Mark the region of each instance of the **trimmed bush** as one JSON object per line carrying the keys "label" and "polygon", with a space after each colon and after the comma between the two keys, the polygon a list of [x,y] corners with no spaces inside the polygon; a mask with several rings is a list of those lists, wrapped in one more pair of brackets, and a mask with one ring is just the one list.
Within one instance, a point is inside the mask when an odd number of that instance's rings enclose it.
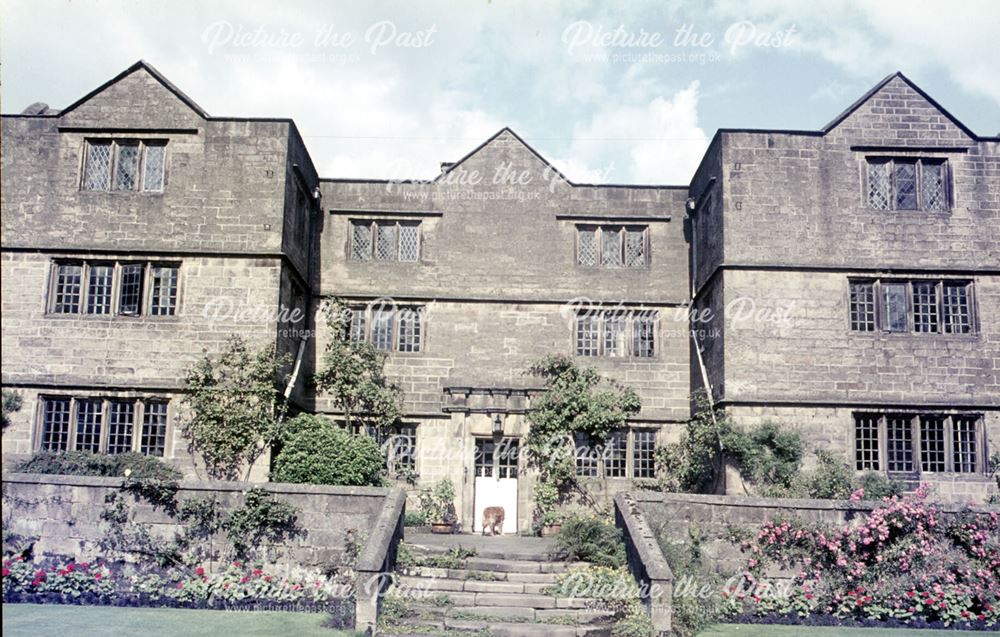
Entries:
{"label": "trimmed bush", "polygon": [[58,452],[40,451],[17,465],[16,471],[26,473],[110,477],[124,477],[127,469],[131,477],[139,475],[147,479],[157,479],[167,482],[179,480],[183,475],[178,470],[155,457],[147,456],[137,453],[127,453],[111,455],[77,451]]}
{"label": "trimmed bush", "polygon": [[625,563],[625,547],[621,531],[616,527],[595,517],[578,515],[569,518],[563,522],[556,539],[558,551],[565,559],[590,562],[599,566],[618,567]]}
{"label": "trimmed bush", "polygon": [[384,484],[386,471],[384,458],[376,441],[367,435],[355,435],[335,425],[324,417],[302,414],[288,423],[289,432],[285,437],[282,447],[272,462],[271,480],[279,482],[350,486],[380,486]]}

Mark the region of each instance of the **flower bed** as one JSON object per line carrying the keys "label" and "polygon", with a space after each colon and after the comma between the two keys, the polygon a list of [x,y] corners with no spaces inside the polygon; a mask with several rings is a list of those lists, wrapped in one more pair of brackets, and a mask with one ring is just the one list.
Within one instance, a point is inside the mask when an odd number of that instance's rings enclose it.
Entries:
{"label": "flower bed", "polygon": [[[742,549],[749,555],[743,575],[731,581],[723,594],[735,615],[813,623],[838,622],[868,625],[875,623],[928,627],[995,628],[1000,622],[1000,521],[996,512],[971,511],[945,517],[927,500],[928,492],[922,487],[912,496],[888,498],[858,523],[840,528],[789,521],[773,521],[762,526],[753,541],[744,543]],[[783,581],[766,578],[773,569],[783,569],[791,578]]]}
{"label": "flower bed", "polygon": [[283,575],[268,572],[258,566],[235,562],[211,574],[203,565],[189,571],[177,569],[137,571],[98,562],[47,559],[35,564],[17,557],[3,562],[3,602],[86,604],[124,606],[154,606],[213,609],[255,609],[330,612],[340,626],[353,626],[353,602],[349,586],[303,572],[295,572]]}

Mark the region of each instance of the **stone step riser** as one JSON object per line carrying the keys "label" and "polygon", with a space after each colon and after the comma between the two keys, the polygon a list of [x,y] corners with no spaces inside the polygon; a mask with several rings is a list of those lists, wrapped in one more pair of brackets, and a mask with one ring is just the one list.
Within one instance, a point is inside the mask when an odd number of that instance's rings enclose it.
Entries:
{"label": "stone step riser", "polygon": [[[498,637],[610,637],[610,626],[593,625],[587,626],[568,626],[540,623],[506,623],[494,621],[453,619],[446,618],[441,620],[403,619],[395,631],[389,632],[381,631],[382,635],[402,637],[412,635],[426,636],[428,630],[453,632],[457,634],[466,633],[477,633],[485,630]],[[406,632],[408,628],[412,628],[414,632]]]}
{"label": "stone step riser", "polygon": [[513,606],[536,609],[586,609],[592,606],[592,600],[587,598],[559,598],[551,596],[519,593],[467,592],[450,592],[398,587],[393,589],[393,593],[411,600],[414,604],[422,607],[433,606],[449,606],[476,607]]}
{"label": "stone step riser", "polygon": [[[433,567],[405,567],[400,569],[405,576],[414,577],[471,581],[480,581],[485,583],[498,582],[517,582],[541,584],[554,584],[560,574],[534,572],[530,573],[508,572],[499,572],[482,569],[449,569]],[[485,572],[492,573],[495,579],[491,580],[481,580],[470,578],[469,574],[474,572],[478,573]]]}
{"label": "stone step riser", "polygon": [[396,586],[404,591],[468,592],[481,593],[524,593],[536,595],[545,594],[548,589],[552,587],[553,583],[541,583],[497,581],[470,580],[408,576],[397,576],[396,581]]}

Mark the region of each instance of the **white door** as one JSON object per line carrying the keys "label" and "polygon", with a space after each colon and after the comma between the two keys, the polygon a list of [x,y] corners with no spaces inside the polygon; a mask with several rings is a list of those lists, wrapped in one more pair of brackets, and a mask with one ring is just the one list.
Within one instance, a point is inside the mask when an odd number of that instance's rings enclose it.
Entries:
{"label": "white door", "polygon": [[473,531],[480,534],[483,529],[483,513],[487,507],[502,507],[504,511],[503,534],[517,534],[517,511],[518,489],[517,471],[518,455],[518,440],[514,438],[505,438],[497,442],[492,439],[481,438],[476,440],[475,470],[473,518]]}

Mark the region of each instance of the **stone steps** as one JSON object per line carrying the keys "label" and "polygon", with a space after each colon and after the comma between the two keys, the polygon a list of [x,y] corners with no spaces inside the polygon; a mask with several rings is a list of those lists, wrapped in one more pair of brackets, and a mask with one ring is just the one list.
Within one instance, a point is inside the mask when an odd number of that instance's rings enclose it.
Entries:
{"label": "stone steps", "polygon": [[414,587],[410,588],[391,589],[390,591],[412,601],[414,607],[441,606],[445,605],[444,599],[447,598],[447,605],[455,607],[517,607],[527,609],[588,609],[592,600],[584,598],[561,598],[540,594],[485,592],[442,592]]}
{"label": "stone steps", "polygon": [[512,593],[545,594],[547,590],[553,586],[554,581],[544,582],[531,582],[496,580],[486,580],[444,577],[437,578],[406,575],[397,575],[395,579],[397,587],[404,590],[425,591],[456,592],[487,593],[491,592],[500,593]]}
{"label": "stone steps", "polygon": [[559,573],[547,572],[499,572],[482,569],[466,568],[458,569],[422,566],[413,566],[400,569],[405,575],[419,577],[442,579],[452,579],[470,581],[476,580],[478,575],[485,573],[490,573],[494,579],[482,579],[478,581],[491,582],[517,582],[551,584],[555,583]]}
{"label": "stone steps", "polygon": [[529,538],[497,538],[493,540],[469,536],[456,536],[445,538],[426,538],[426,545],[417,541],[407,545],[414,558],[427,560],[442,556],[442,566],[412,566],[399,568],[389,593],[401,599],[406,609],[402,617],[379,631],[394,637],[417,635],[438,637],[488,634],[497,637],[610,637],[613,616],[610,612],[593,608],[594,600],[587,598],[560,598],[547,594],[562,573],[585,564],[560,561],[552,555],[552,545]]}
{"label": "stone steps", "polygon": [[472,633],[481,633],[486,632],[497,637],[610,637],[610,627],[595,625],[583,625],[573,626],[548,623],[520,622],[506,622],[487,619],[466,619],[444,618],[436,620],[405,618],[391,631],[382,631],[380,634],[396,637],[415,635],[425,636],[429,634],[440,635],[454,634],[458,637]]}

